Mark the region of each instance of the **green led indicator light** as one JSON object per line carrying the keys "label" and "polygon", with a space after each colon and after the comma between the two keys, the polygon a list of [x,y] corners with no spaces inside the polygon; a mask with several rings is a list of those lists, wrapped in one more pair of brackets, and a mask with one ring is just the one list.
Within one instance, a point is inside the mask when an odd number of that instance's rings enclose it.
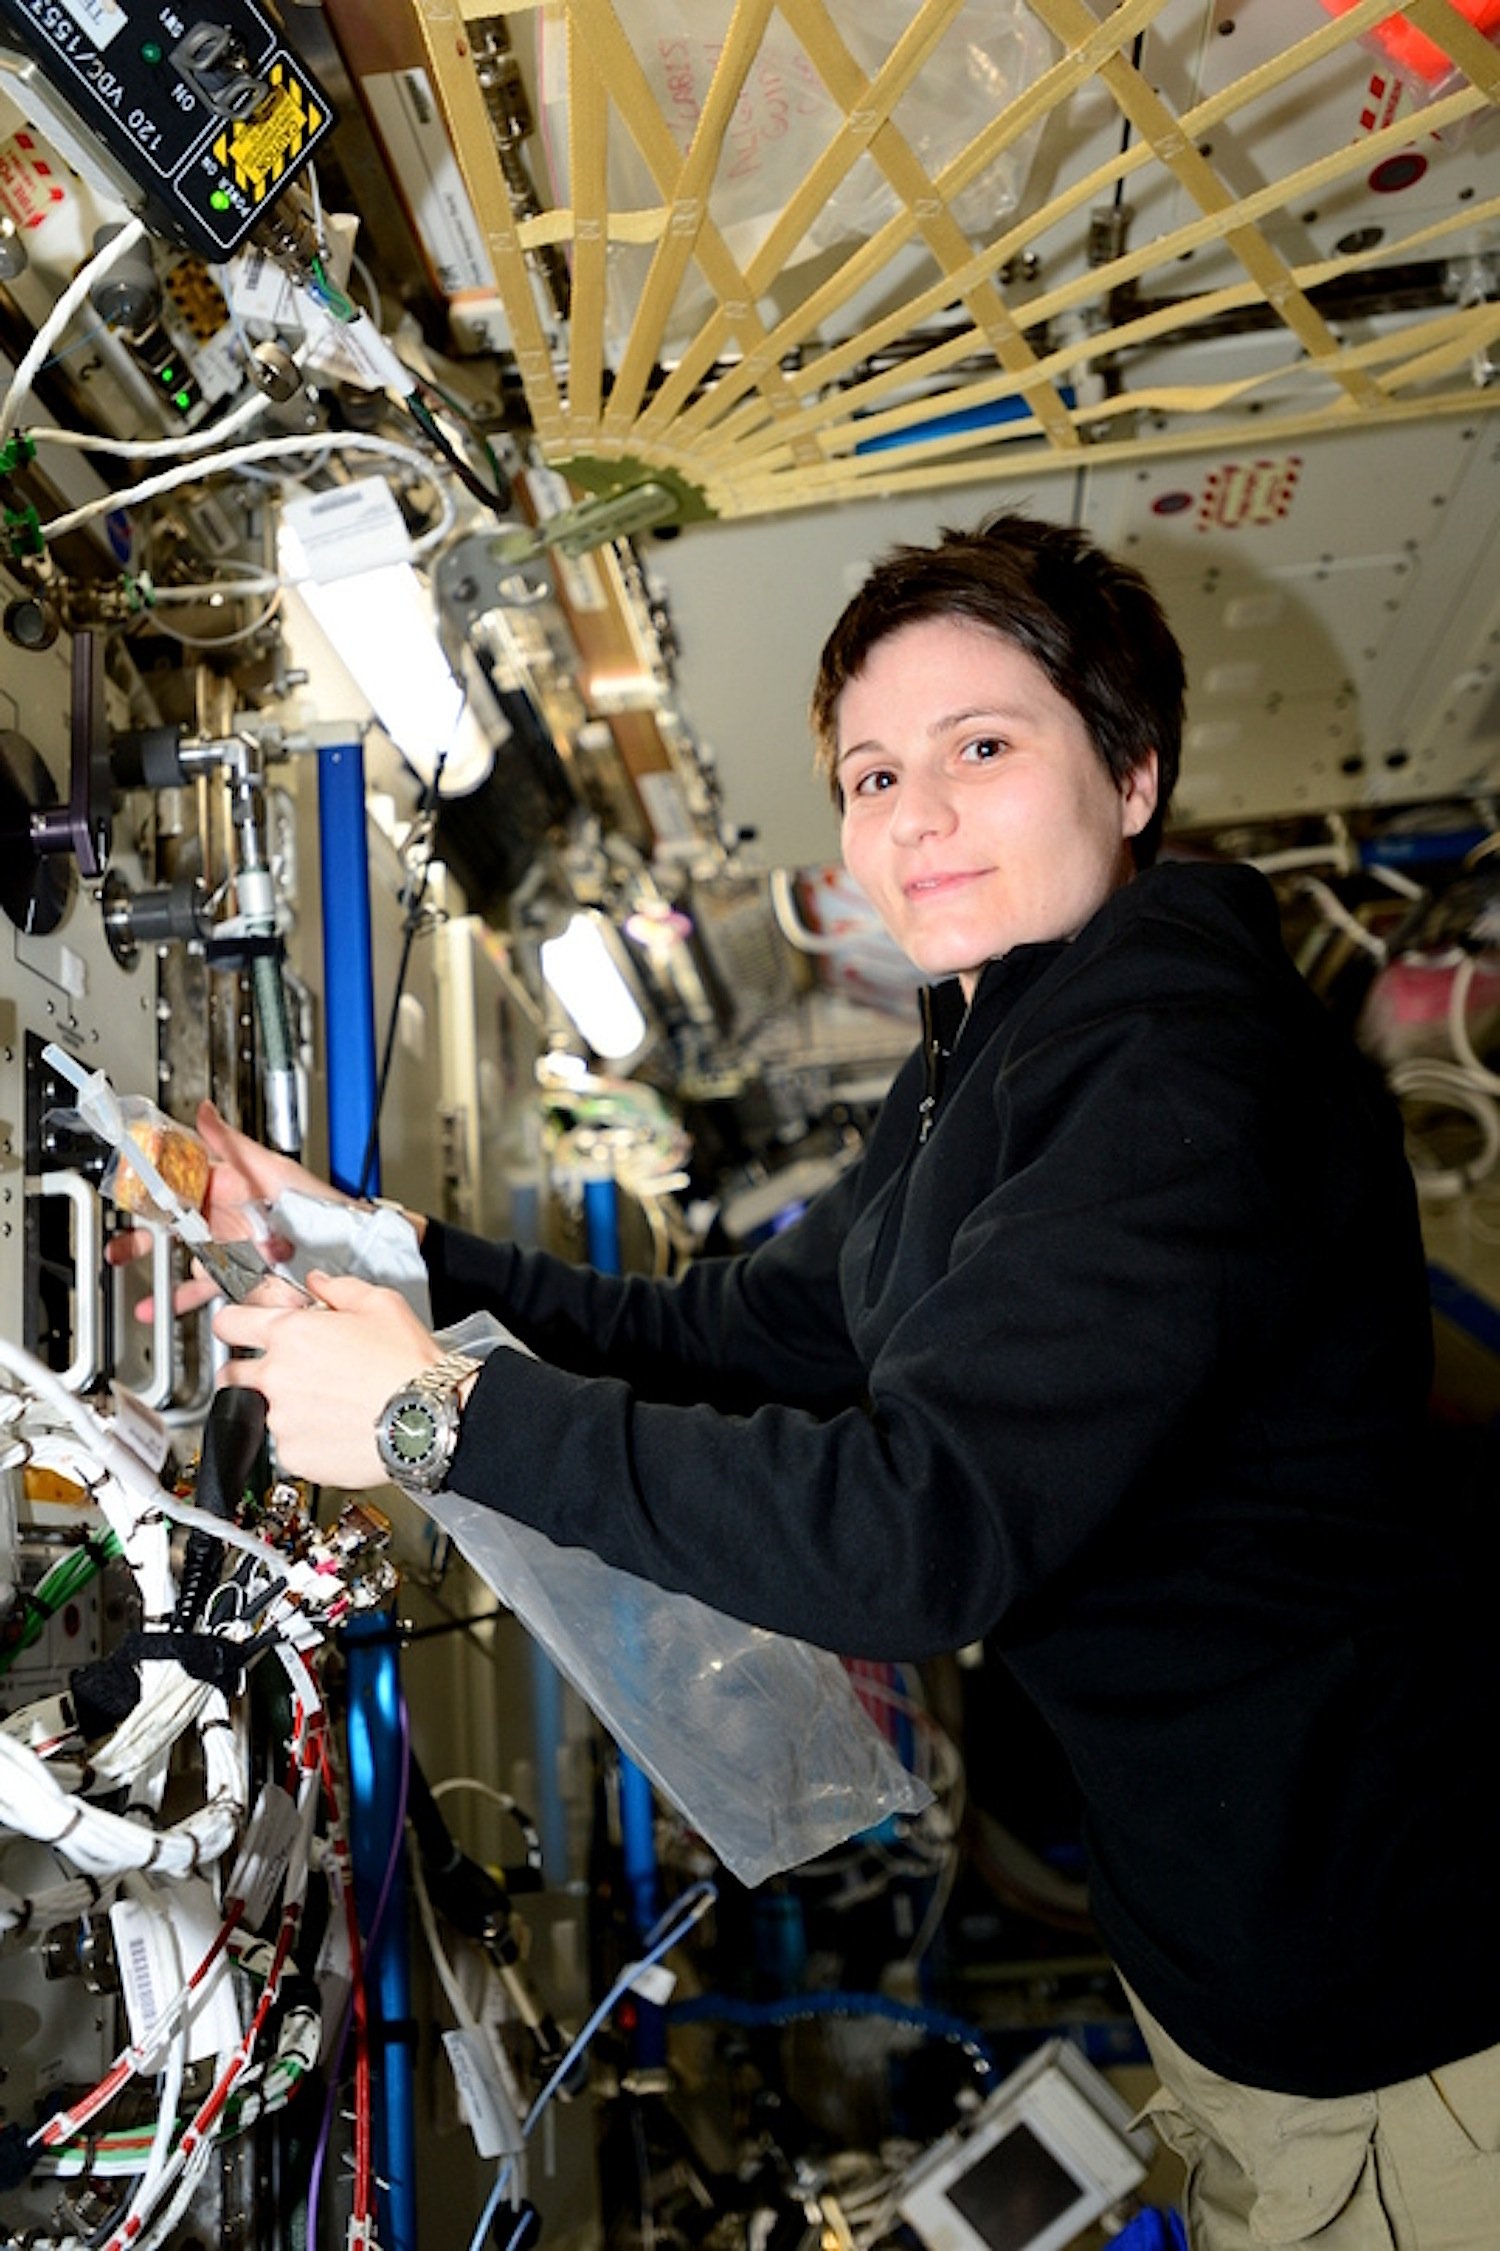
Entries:
{"label": "green led indicator light", "polygon": [[170,365],[163,365],[159,371],[159,376],[164,385],[169,387],[176,383],[178,379],[175,368]]}
{"label": "green led indicator light", "polygon": [[186,390],[180,390],[174,393],[172,403],[182,412],[188,412],[192,403],[191,394]]}
{"label": "green led indicator light", "polygon": [[211,193],[209,199],[211,208],[217,211],[224,211],[230,208],[230,198],[227,192],[219,188]]}
{"label": "green led indicator light", "polygon": [[160,44],[153,40],[148,40],[143,43],[140,50],[142,60],[152,67],[159,65],[163,58],[163,50]]}

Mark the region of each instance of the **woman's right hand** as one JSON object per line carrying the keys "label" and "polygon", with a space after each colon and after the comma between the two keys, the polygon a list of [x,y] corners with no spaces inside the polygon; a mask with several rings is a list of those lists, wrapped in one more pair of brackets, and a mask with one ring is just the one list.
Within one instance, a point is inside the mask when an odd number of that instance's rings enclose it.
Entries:
{"label": "woman's right hand", "polygon": [[340,1202],[354,1200],[320,1179],[296,1159],[270,1149],[230,1125],[210,1101],[199,1106],[195,1125],[213,1161],[202,1210],[216,1239],[236,1239],[254,1231],[244,1211],[244,1206],[269,1204],[289,1190]]}
{"label": "woman's right hand", "polygon": [[[230,1125],[211,1102],[204,1101],[197,1112],[196,1128],[212,1159],[202,1210],[215,1240],[242,1239],[264,1233],[254,1225],[248,1207],[264,1207],[289,1189],[336,1202],[354,1201],[287,1155],[271,1150]],[[131,1229],[109,1237],[104,1255],[111,1264],[123,1265],[149,1252],[152,1237],[145,1229]],[[189,1314],[221,1293],[201,1270],[174,1292],[174,1310],[180,1315]],[[293,1245],[274,1238],[262,1244],[268,1258],[287,1258]],[[152,1301],[147,1297],[137,1307],[139,1318],[152,1319]]]}

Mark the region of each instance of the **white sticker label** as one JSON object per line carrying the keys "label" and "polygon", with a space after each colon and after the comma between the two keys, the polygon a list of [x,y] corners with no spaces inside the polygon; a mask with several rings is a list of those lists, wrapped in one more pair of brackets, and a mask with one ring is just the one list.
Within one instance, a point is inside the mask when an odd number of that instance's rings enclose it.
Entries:
{"label": "white sticker label", "polygon": [[243,319],[267,322],[278,327],[298,327],[295,287],[291,279],[264,250],[253,246],[238,253],[228,263],[226,271],[229,301]]}
{"label": "white sticker label", "polygon": [[336,1899],[333,1913],[326,1927],[314,1973],[320,1991],[323,2059],[327,2060],[338,2038],[345,2008],[352,1989],[350,1942],[342,1906]]}
{"label": "white sticker label", "polygon": [[431,83],[422,68],[367,75],[361,80],[362,90],[439,287],[448,298],[466,291],[494,291],[495,281],[480,228],[466,190]]}
{"label": "white sticker label", "polygon": [[283,503],[282,523],[296,537],[308,574],[320,584],[410,558],[410,539],[398,504],[383,477],[365,477],[321,493]]}
{"label": "white sticker label", "polygon": [[277,1784],[267,1784],[259,1798],[228,1887],[230,1897],[244,1900],[244,1927],[254,1930],[261,1924],[281,1890],[299,1824],[298,1809],[289,1794]]}
{"label": "white sticker label", "polygon": [[21,129],[0,144],[0,207],[19,230],[35,230],[68,208],[71,200],[68,181],[61,164],[28,130]]}
{"label": "white sticker label", "polygon": [[159,1473],[165,1464],[170,1447],[170,1433],[163,1419],[135,1395],[118,1384],[113,1384],[111,1390],[115,1413],[114,1426],[116,1434],[154,1473]]}
{"label": "white sticker label", "polygon": [[61,0],[76,25],[102,50],[125,28],[128,18],[125,9],[114,0]]}
{"label": "white sticker label", "polygon": [[640,773],[634,776],[637,790],[645,806],[654,834],[658,841],[685,842],[693,839],[696,833],[679,781],[674,773],[665,770]]}
{"label": "white sticker label", "polygon": [[362,388],[379,391],[389,389],[406,396],[417,388],[417,379],[371,321],[362,313],[354,322],[339,322],[304,291],[300,297],[297,314],[308,343],[308,363],[319,371]]}
{"label": "white sticker label", "polygon": [[443,2041],[454,2076],[460,2108],[472,2132],[479,2157],[490,2160],[518,2153],[522,2145],[521,2127],[498,2076],[483,2028],[453,2028],[443,2033]]}
{"label": "white sticker label", "polygon": [[[155,1893],[157,1906],[150,1909],[132,1897],[118,1898],[109,1911],[132,2042],[148,2046],[160,2025],[164,2038],[177,2038],[181,2019],[170,2014],[192,1975],[211,1950],[219,1933],[220,1917],[211,1888],[203,1879],[189,1878]],[[237,2044],[242,2029],[228,1972],[228,1953],[220,1953],[189,1999],[188,2059],[194,2062]]]}
{"label": "white sticker label", "polygon": [[662,1964],[641,1965],[629,1982],[629,1989],[652,2004],[664,2007],[670,2000],[676,1984],[676,1975]]}

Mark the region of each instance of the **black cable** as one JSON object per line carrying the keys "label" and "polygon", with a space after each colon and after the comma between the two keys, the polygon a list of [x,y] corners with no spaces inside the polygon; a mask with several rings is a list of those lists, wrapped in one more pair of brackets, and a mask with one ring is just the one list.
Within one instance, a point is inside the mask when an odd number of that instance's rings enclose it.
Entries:
{"label": "black cable", "polygon": [[387,1629],[371,1633],[363,1637],[365,1643],[391,1643],[403,1646],[427,1639],[469,1630],[513,1615],[504,1605],[498,1605],[492,1609],[470,1616],[448,1618],[442,1622],[419,1627],[399,1623]]}
{"label": "black cable", "polygon": [[[389,1083],[399,1025],[399,1012],[434,857],[430,839],[403,922],[403,939],[370,1124],[355,1191],[357,1198],[366,1198],[377,1155],[380,1120]],[[419,823],[435,814],[446,757],[446,752],[438,757],[430,783],[426,784],[419,800],[417,818]]]}
{"label": "black cable", "polygon": [[511,496],[508,489],[492,489],[486,485],[447,438],[429,409],[413,395],[408,395],[404,403],[407,412],[424,436],[439,452],[470,495],[498,516],[504,517],[508,511]]}

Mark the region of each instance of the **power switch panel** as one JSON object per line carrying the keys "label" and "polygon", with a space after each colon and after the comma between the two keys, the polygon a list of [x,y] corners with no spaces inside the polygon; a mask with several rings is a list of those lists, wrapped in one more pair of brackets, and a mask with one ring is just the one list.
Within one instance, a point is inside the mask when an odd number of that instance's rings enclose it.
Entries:
{"label": "power switch panel", "polygon": [[140,190],[140,210],[149,228],[212,263],[225,259],[251,235],[336,121],[326,96],[254,0],[210,0],[212,14],[184,13],[160,0],[0,0],[0,23],[31,56],[82,126],[97,137]]}
{"label": "power switch panel", "polygon": [[262,112],[273,93],[270,83],[255,71],[246,52],[225,23],[199,21],[172,52],[170,61],[210,110],[239,122],[248,122]]}

